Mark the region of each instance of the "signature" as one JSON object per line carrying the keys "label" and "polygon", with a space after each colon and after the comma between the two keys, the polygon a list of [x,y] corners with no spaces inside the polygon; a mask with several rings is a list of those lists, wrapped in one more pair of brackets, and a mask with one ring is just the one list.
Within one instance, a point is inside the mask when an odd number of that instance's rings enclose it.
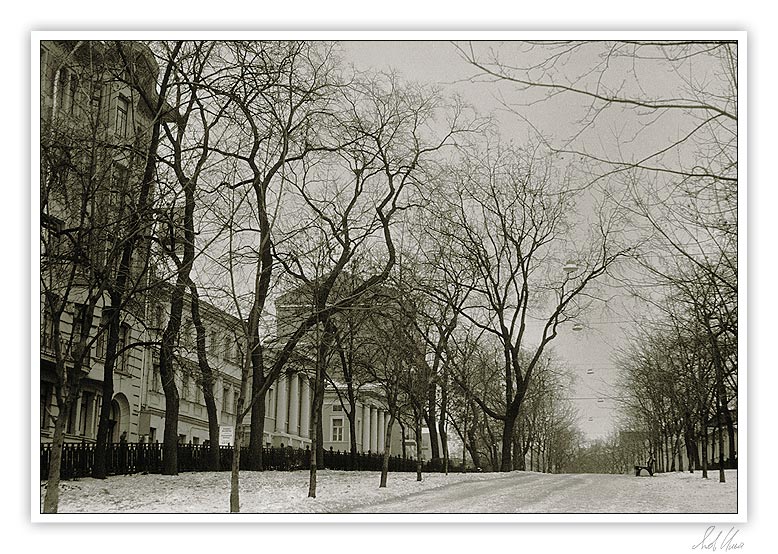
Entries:
{"label": "signature", "polygon": [[693,550],[699,549],[701,551],[718,551],[719,549],[725,551],[738,550],[744,548],[744,543],[737,538],[739,530],[734,527],[730,527],[727,531],[718,530],[714,524],[707,528],[701,541],[692,546]]}

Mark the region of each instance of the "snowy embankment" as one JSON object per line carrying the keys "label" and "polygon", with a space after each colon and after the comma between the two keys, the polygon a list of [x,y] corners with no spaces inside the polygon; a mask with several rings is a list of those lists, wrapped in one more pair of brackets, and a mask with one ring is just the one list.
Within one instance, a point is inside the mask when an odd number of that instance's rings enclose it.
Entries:
{"label": "snowy embankment", "polygon": [[[414,473],[391,473],[387,489],[378,489],[379,474],[374,472],[351,472],[324,470],[319,472],[317,499],[307,498],[308,472],[241,472],[240,483],[241,513],[314,513],[389,512],[414,513],[432,512],[479,513],[731,513],[737,512],[737,471],[727,471],[727,483],[718,483],[717,472],[711,472],[711,478],[703,481],[701,474],[675,473],[636,478],[628,475],[552,475],[527,472],[513,472],[509,474],[425,474],[423,482],[416,482]],[[183,473],[177,476],[149,475],[114,476],[105,480],[85,479],[62,482],[61,487],[59,513],[223,513],[229,511],[229,472],[224,472]],[[45,490],[41,485],[41,502]]]}

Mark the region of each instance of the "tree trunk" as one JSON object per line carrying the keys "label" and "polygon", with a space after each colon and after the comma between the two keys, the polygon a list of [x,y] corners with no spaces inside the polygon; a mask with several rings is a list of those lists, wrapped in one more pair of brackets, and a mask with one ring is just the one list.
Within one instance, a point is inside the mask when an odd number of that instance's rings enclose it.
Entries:
{"label": "tree trunk", "polygon": [[59,411],[55,424],[51,450],[51,456],[44,500],[43,513],[57,513],[58,509],[60,476],[61,474],[61,464],[64,441],[64,433],[69,417],[72,401],[70,394],[66,394]]}
{"label": "tree trunk", "polygon": [[355,406],[351,405],[350,408],[346,415],[349,423],[350,445],[350,467],[354,470],[358,470],[358,455],[356,431],[356,413]]}
{"label": "tree trunk", "polygon": [[471,411],[473,414],[473,419],[472,423],[467,431],[467,439],[468,449],[470,452],[473,463],[476,469],[481,469],[482,465],[477,446],[477,438],[476,431],[478,423],[478,412],[471,401]]}
{"label": "tree trunk", "polygon": [[395,421],[394,410],[391,410],[388,425],[388,430],[385,434],[385,440],[381,474],[379,488],[386,488],[387,484],[391,446],[391,430]]}
{"label": "tree trunk", "polygon": [[252,380],[252,399],[257,393],[256,399],[251,409],[249,446],[248,453],[248,469],[256,471],[264,471],[264,466],[263,456],[264,450],[264,429],[266,413],[266,401],[267,389],[254,391],[254,385]]}
{"label": "tree trunk", "polygon": [[218,416],[214,394],[214,381],[213,372],[208,362],[206,348],[206,330],[200,314],[199,303],[199,295],[196,285],[190,280],[189,286],[191,298],[190,303],[190,308],[192,319],[196,332],[196,341],[198,364],[201,375],[201,386],[207,413],[209,433],[209,445],[207,457],[207,466],[210,471],[219,471],[220,465],[219,432]]}
{"label": "tree trunk", "polygon": [[323,469],[325,468],[324,457],[324,451],[323,420],[322,416],[323,408],[324,386],[322,382],[321,389],[319,396],[318,406],[314,409],[318,410],[319,416],[315,428],[314,426],[317,440],[316,454],[319,466]]}
{"label": "tree trunk", "polygon": [[694,433],[693,424],[691,420],[691,416],[687,413],[684,418],[684,442],[688,463],[690,473],[694,473],[695,468],[698,467],[698,462],[696,452],[696,442],[694,439]]}
{"label": "tree trunk", "polygon": [[405,426],[401,420],[399,420],[399,423],[401,431],[402,443],[401,447],[402,453],[402,457],[405,461],[407,459],[406,440],[407,436],[406,435],[406,431]]}
{"label": "tree trunk", "polygon": [[439,435],[441,440],[442,450],[443,469],[445,474],[448,475],[449,469],[449,465],[450,457],[447,438],[447,432],[445,426],[445,422],[442,418],[439,423]]}
{"label": "tree trunk", "polygon": [[708,478],[708,446],[707,423],[707,417],[703,414],[702,429],[702,477],[706,479]]}
{"label": "tree trunk", "polygon": [[505,416],[503,428],[501,452],[500,472],[508,472],[512,471],[512,465],[511,458],[513,437],[515,422],[517,418],[517,414],[512,411],[508,411]]}
{"label": "tree trunk", "polygon": [[530,440],[524,441],[522,439],[521,449],[519,458],[518,463],[518,469],[521,471],[526,471],[526,456],[531,446]]}
{"label": "tree trunk", "polygon": [[107,309],[108,323],[102,387],[102,394],[92,473],[92,477],[98,479],[105,479],[107,475],[106,464],[107,451],[109,442],[111,405],[113,398],[113,373],[119,339],[120,321],[120,307],[121,300],[116,293],[111,293],[110,305]]}
{"label": "tree trunk", "polygon": [[312,410],[312,421],[313,433],[311,453],[311,461],[309,473],[309,486],[308,497],[316,498],[317,474],[317,466],[324,467],[323,458],[323,440],[322,417],[324,393],[325,367],[327,358],[332,327],[326,320],[324,323],[325,331],[317,346],[316,370],[314,384],[314,394]]}
{"label": "tree trunk", "polygon": [[734,423],[730,410],[726,408],[724,410],[724,415],[727,428],[729,459],[732,463],[732,467],[738,467],[735,465],[737,457],[736,442]]}
{"label": "tree trunk", "polygon": [[447,475],[449,471],[450,460],[450,456],[448,443],[447,430],[448,392],[447,387],[447,371],[444,366],[443,383],[441,387],[441,406],[439,420],[439,434],[441,441],[444,469],[444,473]]}
{"label": "tree trunk", "polygon": [[425,413],[425,421],[429,430],[430,441],[431,445],[431,462],[433,467],[437,468],[440,463],[440,449],[438,441],[437,424],[437,411],[436,407],[437,401],[437,389],[436,385],[433,381],[428,387],[427,404],[427,409]]}
{"label": "tree trunk", "polygon": [[160,372],[162,379],[163,390],[165,394],[165,417],[163,441],[163,464],[161,474],[166,475],[178,475],[177,455],[178,445],[178,436],[179,394],[174,379],[174,371],[172,367],[172,355],[167,356],[163,354],[160,358]]}
{"label": "tree trunk", "polygon": [[264,426],[265,420],[265,394],[258,396],[265,382],[263,358],[263,348],[259,339],[252,328],[252,335],[247,349],[252,365],[252,377],[251,398],[257,398],[256,402],[252,405],[247,466],[250,470],[259,471],[263,469]]}
{"label": "tree trunk", "polygon": [[240,431],[243,419],[242,413],[244,400],[243,399],[243,394],[239,394],[239,405],[236,409],[236,418],[234,436],[233,456],[231,468],[230,491],[230,513],[240,513],[239,479],[239,474],[242,440],[242,434]]}
{"label": "tree trunk", "polygon": [[317,469],[320,464],[323,468],[323,445],[321,444],[322,436],[321,430],[322,422],[323,394],[323,387],[320,387],[319,381],[323,379],[323,368],[317,367],[314,389],[313,407],[311,416],[312,418],[312,426],[314,430],[312,438],[312,443],[309,474],[309,484],[308,497],[316,499],[317,475]]}
{"label": "tree trunk", "polygon": [[422,481],[422,433],[421,418],[417,415],[415,425],[416,449],[416,467],[417,481]]}
{"label": "tree trunk", "polygon": [[721,399],[720,395],[717,399],[717,411],[718,409],[717,427],[719,450],[719,483],[726,483],[724,462],[723,427],[723,421]]}

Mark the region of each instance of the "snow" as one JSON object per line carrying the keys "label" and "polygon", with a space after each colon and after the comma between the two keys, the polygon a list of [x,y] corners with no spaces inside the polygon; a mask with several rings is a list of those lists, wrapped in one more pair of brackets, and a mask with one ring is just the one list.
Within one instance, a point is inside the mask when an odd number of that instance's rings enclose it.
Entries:
{"label": "snow", "polygon": [[[553,475],[528,472],[514,472],[507,474],[424,474],[423,481],[417,483],[415,473],[390,473],[387,488],[379,489],[379,474],[375,472],[352,472],[323,470],[318,473],[317,499],[307,498],[308,472],[240,472],[241,512],[269,514],[374,512],[381,513],[613,513],[628,514],[657,513],[737,513],[737,471],[726,471],[726,483],[718,483],[718,472],[711,471],[707,480],[701,478],[701,472],[657,474],[653,477],[636,477],[630,475],[576,474]],[[101,480],[87,478],[61,482],[59,513],[179,514],[229,513],[229,472],[182,473],[178,476],[148,475],[123,475]],[[46,486],[41,484],[41,506]]]}

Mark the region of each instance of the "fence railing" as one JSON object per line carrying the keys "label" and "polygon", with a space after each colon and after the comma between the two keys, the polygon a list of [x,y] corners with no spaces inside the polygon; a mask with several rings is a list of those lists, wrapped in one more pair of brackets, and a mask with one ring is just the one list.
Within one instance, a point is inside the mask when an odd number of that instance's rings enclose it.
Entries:
{"label": "fence railing", "polygon": [[[163,465],[163,445],[158,443],[114,443],[107,446],[106,471],[107,475],[117,475],[141,473],[161,473]],[[95,443],[67,443],[63,445],[60,478],[64,480],[91,476],[96,448]],[[263,469],[277,471],[306,470],[310,468],[310,451],[306,449],[295,449],[291,447],[263,448]],[[330,449],[324,451],[324,469],[347,470],[380,471],[383,463],[383,454],[359,453],[353,459],[350,452],[341,452]],[[208,471],[208,445],[179,444],[177,453],[179,473],[185,472]],[[393,472],[416,472],[416,460],[396,456],[389,459],[389,470]],[[47,480],[51,457],[51,443],[40,444],[40,480]],[[228,471],[232,468],[233,446],[220,446],[219,471]],[[248,469],[248,448],[241,448],[241,469]],[[426,472],[441,470],[425,463],[422,470]]]}

